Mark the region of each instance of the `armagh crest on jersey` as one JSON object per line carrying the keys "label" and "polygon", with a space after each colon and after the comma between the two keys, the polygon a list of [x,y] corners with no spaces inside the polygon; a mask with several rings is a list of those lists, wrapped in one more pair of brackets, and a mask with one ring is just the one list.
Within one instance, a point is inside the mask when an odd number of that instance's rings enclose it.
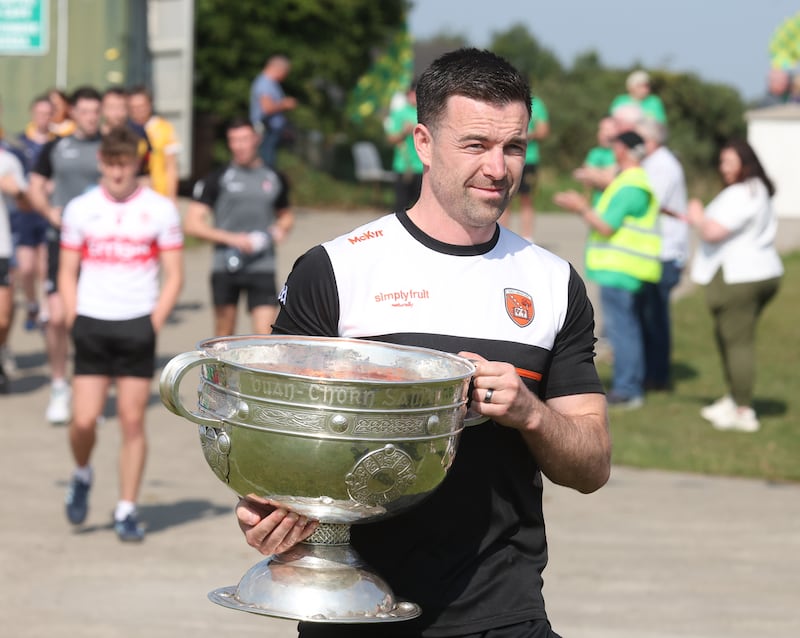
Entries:
{"label": "armagh crest on jersey", "polygon": [[533,321],[534,315],[534,308],[533,301],[530,295],[520,290],[514,289],[506,288],[504,292],[506,311],[513,322],[520,327],[526,327]]}

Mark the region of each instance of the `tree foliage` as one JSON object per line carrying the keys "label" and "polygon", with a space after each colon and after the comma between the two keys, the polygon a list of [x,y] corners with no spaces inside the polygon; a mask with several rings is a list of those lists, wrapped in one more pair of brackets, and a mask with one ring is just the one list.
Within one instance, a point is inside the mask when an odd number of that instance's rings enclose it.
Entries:
{"label": "tree foliage", "polygon": [[[569,68],[563,68],[555,56],[521,25],[515,25],[506,31],[494,34],[489,48],[507,59],[528,75],[534,93],[544,100],[550,114],[551,134],[543,143],[543,163],[564,172],[580,165],[589,149],[596,144],[597,123],[605,116],[614,97],[625,92],[625,79],[632,69],[605,68],[598,53],[591,51],[578,56]],[[670,132],[669,146],[681,159],[688,176],[707,174],[716,163],[718,150],[730,138],[745,135],[744,103],[736,90],[729,86],[705,82],[693,74],[650,69],[652,91],[664,101]]]}
{"label": "tree foliage", "polygon": [[492,39],[491,50],[505,58],[521,72],[530,78],[540,81],[561,75],[562,67],[556,55],[541,45],[535,37],[529,33],[525,26],[517,23],[506,31],[493,33]]}
{"label": "tree foliage", "polygon": [[373,50],[378,47],[395,31],[403,26],[408,6],[407,0],[272,0],[265,2],[258,0],[196,0],[195,107],[200,113],[213,114],[222,121],[248,112],[250,85],[271,54],[286,54],[292,61],[292,72],[284,83],[286,93],[298,98],[300,105],[292,115],[293,122],[300,128],[331,132],[341,128],[346,94],[371,63]]}
{"label": "tree foliage", "polygon": [[[389,152],[378,115],[355,126],[344,113],[348,95],[393,34],[404,27],[410,0],[238,0],[196,0],[195,107],[200,114],[213,114],[217,123],[248,112],[250,85],[269,55],[282,52],[292,58],[292,72],[283,85],[287,93],[298,98],[300,105],[291,115],[297,129],[320,131],[326,140],[342,139],[332,171],[349,155],[347,140],[357,136],[376,141],[388,160]],[[543,99],[551,115],[551,135],[543,142],[543,165],[564,174],[581,164],[589,148],[595,144],[597,124],[617,94],[624,92],[625,78],[632,69],[606,68],[597,52],[590,51],[578,56],[568,67],[520,23],[494,34],[488,48],[508,59],[528,76],[534,93]],[[670,146],[682,160],[688,175],[710,173],[721,145],[729,138],[745,134],[744,103],[734,88],[705,82],[693,74],[650,69],[653,90],[664,102],[670,126]],[[444,32],[414,45],[416,76],[443,52],[471,44],[461,35]]]}

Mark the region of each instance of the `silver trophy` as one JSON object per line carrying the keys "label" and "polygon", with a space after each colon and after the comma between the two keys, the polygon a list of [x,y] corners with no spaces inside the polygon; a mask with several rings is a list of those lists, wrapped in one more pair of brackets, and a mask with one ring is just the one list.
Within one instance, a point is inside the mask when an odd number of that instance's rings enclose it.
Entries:
{"label": "silver trophy", "polygon": [[[465,423],[468,386],[476,368],[468,359],[434,350],[357,339],[283,336],[221,337],[200,342],[195,351],[180,354],[167,363],[160,378],[160,397],[168,409],[198,425],[203,454],[213,472],[237,494],[265,504],[286,508],[321,523],[313,535],[289,551],[263,560],[246,572],[237,586],[213,590],[208,597],[219,605],[259,614],[313,622],[360,623],[401,621],[417,617],[422,611],[414,602],[397,600],[390,586],[363,562],[349,543],[350,527],[393,515],[419,503],[442,482],[454,459],[458,440]],[[180,396],[181,379],[192,369],[199,367],[198,403],[187,409]],[[480,416],[469,419],[470,424],[484,421]]]}

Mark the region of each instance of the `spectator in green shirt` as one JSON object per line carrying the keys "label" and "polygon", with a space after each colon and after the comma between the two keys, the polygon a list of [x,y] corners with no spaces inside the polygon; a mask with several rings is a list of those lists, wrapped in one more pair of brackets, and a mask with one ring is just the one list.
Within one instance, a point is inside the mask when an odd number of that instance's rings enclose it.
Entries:
{"label": "spectator in green shirt", "polygon": [[603,191],[616,175],[618,170],[612,144],[618,133],[618,127],[614,118],[608,116],[601,119],[598,125],[597,138],[597,145],[589,150],[582,166],[573,171],[573,177],[586,187],[590,192],[592,207],[596,205]]}
{"label": "spectator in green shirt", "polygon": [[634,104],[640,107],[645,117],[649,117],[662,124],[667,124],[667,119],[664,106],[660,97],[651,93],[650,79],[648,72],[641,70],[636,70],[629,75],[626,81],[627,93],[619,95],[612,101],[609,111],[612,116],[619,107]]}
{"label": "spectator in green shirt", "polygon": [[[533,199],[537,182],[538,167],[540,160],[539,141],[547,137],[550,131],[549,114],[543,101],[537,97],[533,97],[531,101],[531,117],[527,134],[528,142],[522,178],[519,189],[520,209],[520,225],[518,234],[531,241],[533,237],[534,214]],[[502,224],[509,227],[510,217],[508,208],[498,221]]]}
{"label": "spectator in green shirt", "polygon": [[395,211],[401,212],[411,207],[419,197],[421,187],[423,166],[417,154],[414,142],[413,131],[417,123],[416,94],[416,83],[412,82],[403,100],[397,107],[392,109],[384,122],[384,129],[387,135],[387,139],[394,148],[392,170],[396,173],[395,196]]}

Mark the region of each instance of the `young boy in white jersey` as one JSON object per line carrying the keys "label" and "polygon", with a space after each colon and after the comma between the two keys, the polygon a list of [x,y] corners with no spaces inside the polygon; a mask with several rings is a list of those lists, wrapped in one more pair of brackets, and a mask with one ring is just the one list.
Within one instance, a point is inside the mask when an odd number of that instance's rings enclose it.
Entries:
{"label": "young boy in white jersey", "polygon": [[116,383],[118,416],[122,432],[119,475],[121,496],[114,512],[114,528],[121,541],[142,541],[145,533],[137,518],[136,505],[146,457],[144,418],[155,367],[156,337],[177,300],[183,281],[182,247],[183,241],[178,211],[170,200],[139,184],[138,136],[127,128],[115,128],[103,137],[99,150],[100,186],[72,200],[64,209],[58,281],[75,350],[73,382],[73,416],[69,430],[70,446],[76,465],[66,498],[66,513],[71,524],[82,524],[88,513],[88,495],[93,480],[90,458],[95,441],[96,420],[102,413],[112,381]]}

